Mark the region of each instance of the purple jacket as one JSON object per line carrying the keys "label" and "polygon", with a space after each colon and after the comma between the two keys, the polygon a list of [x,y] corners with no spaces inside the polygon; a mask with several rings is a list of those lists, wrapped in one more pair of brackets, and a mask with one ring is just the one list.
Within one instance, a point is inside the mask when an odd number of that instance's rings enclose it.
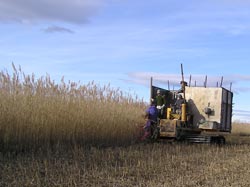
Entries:
{"label": "purple jacket", "polygon": [[156,107],[155,106],[151,106],[146,110],[146,114],[148,114],[148,119],[152,120],[156,122],[157,120],[158,115],[158,111]]}

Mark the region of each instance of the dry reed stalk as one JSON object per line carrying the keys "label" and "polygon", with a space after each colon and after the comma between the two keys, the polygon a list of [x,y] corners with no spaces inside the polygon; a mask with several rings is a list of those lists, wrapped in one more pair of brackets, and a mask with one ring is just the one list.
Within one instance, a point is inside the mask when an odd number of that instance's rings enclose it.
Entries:
{"label": "dry reed stalk", "polygon": [[12,77],[8,72],[1,71],[0,76],[0,104],[1,108],[0,121],[0,143],[3,148],[18,148],[22,149],[53,145],[58,144],[73,144],[110,145],[127,144],[135,139],[136,131],[136,125],[142,123],[141,116],[145,108],[143,101],[136,99],[132,96],[124,93],[118,89],[113,89],[109,85],[102,87],[98,85],[93,81],[85,85],[79,85],[74,82],[65,83],[63,77],[59,85],[52,81],[49,75],[36,79],[34,74],[26,76],[19,67],[18,71],[13,64],[13,73]]}
{"label": "dry reed stalk", "polygon": [[250,125],[249,123],[235,122],[232,124],[232,132],[233,134],[244,135],[249,135],[250,137]]}

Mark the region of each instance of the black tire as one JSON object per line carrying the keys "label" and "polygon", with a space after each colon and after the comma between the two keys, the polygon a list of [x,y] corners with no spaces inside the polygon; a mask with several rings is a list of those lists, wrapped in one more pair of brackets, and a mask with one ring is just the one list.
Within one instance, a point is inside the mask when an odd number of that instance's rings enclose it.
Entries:
{"label": "black tire", "polygon": [[224,145],[226,142],[225,137],[221,136],[219,136],[218,139],[218,144],[220,145]]}
{"label": "black tire", "polygon": [[220,145],[224,145],[226,142],[225,138],[222,136],[214,136],[216,137],[211,137],[211,143],[214,144]]}

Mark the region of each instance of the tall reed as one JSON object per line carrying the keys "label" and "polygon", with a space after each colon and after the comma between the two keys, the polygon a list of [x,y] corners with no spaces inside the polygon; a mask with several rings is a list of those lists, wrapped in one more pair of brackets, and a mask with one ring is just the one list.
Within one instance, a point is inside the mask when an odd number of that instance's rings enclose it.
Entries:
{"label": "tall reed", "polygon": [[10,148],[19,149],[45,147],[53,145],[63,144],[104,145],[123,145],[132,142],[137,134],[137,125],[143,123],[141,116],[145,108],[144,102],[130,94],[122,92],[120,89],[114,89],[109,85],[101,86],[92,81],[85,85],[79,83],[68,81],[66,84],[63,77],[59,84],[52,80],[49,75],[44,76],[36,79],[34,74],[28,76],[21,70],[21,66],[17,69],[13,63],[13,74],[11,75],[6,71],[0,71],[0,143],[2,148],[6,149]]}

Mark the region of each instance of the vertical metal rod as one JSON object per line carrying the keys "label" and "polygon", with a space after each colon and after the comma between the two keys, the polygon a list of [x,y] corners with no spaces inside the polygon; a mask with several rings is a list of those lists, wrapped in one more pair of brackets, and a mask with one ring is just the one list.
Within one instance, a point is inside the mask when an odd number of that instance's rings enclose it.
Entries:
{"label": "vertical metal rod", "polygon": [[232,87],[232,82],[230,82],[230,92]]}
{"label": "vertical metal rod", "polygon": [[153,77],[151,77],[150,80],[150,98],[149,103],[151,103],[151,100],[153,96],[153,91],[152,87],[153,83]]}
{"label": "vertical metal rod", "polygon": [[189,88],[191,85],[191,76],[190,74],[189,83]]}
{"label": "vertical metal rod", "polygon": [[170,90],[170,84],[168,79],[168,90]]}
{"label": "vertical metal rod", "polygon": [[206,74],[204,85],[205,89],[207,86],[207,76]]}
{"label": "vertical metal rod", "polygon": [[221,80],[220,87],[222,87],[223,81],[223,77],[222,75]]}
{"label": "vertical metal rod", "polygon": [[182,87],[184,99],[184,102],[186,100],[185,93],[185,88],[184,75],[183,70],[183,66],[181,63],[181,67],[182,81]]}

